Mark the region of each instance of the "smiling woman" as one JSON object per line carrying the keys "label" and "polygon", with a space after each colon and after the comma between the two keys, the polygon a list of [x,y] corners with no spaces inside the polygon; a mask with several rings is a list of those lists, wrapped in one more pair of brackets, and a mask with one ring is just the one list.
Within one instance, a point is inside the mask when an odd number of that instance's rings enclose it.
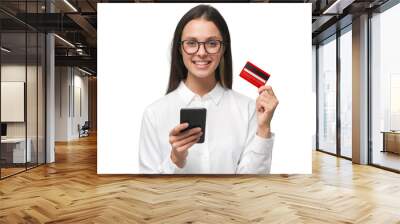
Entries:
{"label": "smiling woman", "polygon": [[[200,77],[211,73],[215,75],[210,77],[221,83],[223,87],[232,89],[232,61],[229,29],[221,14],[214,7],[203,5],[199,5],[188,12],[184,15],[178,24],[175,31],[172,46],[170,78],[167,93],[169,93],[177,88],[182,80],[189,76],[193,78]],[[206,66],[199,65],[202,63],[208,63]]]}
{"label": "smiling woman", "polygon": [[[259,95],[255,101],[232,90],[232,60],[230,44],[230,36],[227,24],[221,14],[213,7],[206,5],[199,5],[188,11],[181,19],[176,28],[172,44],[170,79],[166,96],[158,100],[146,108],[143,116],[139,149],[139,167],[141,173],[188,173],[195,174],[199,173],[214,174],[254,173],[267,174],[270,170],[274,137],[270,124],[278,101],[270,85],[259,87]],[[193,128],[191,122],[179,122],[179,116],[181,108],[199,108],[207,113],[205,129]],[[197,144],[204,133],[207,133],[203,144]],[[193,114],[193,120],[200,119]]]}

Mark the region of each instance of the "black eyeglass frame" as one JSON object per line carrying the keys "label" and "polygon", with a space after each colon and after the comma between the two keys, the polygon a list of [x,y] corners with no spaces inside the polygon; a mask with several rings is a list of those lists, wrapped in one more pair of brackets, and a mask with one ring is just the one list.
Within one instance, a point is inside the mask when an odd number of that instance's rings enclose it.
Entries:
{"label": "black eyeglass frame", "polygon": [[[221,48],[227,43],[221,40],[210,40],[202,42],[195,40],[184,40],[177,43],[180,45],[181,45],[186,54],[190,55],[194,55],[195,54],[199,51],[201,43],[202,44],[204,45],[204,48],[207,54],[218,54],[221,50]],[[182,44],[187,41],[193,41],[197,42],[197,50],[193,53],[188,53],[185,49],[184,45]],[[215,53],[209,53],[205,44],[211,41],[216,41],[220,43],[218,51]]]}

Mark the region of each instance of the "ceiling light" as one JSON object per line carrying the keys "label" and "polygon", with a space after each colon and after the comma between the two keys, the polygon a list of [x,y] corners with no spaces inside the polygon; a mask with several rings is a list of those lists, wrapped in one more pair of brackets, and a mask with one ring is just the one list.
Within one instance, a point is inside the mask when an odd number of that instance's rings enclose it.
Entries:
{"label": "ceiling light", "polygon": [[1,51],[3,51],[7,53],[10,53],[12,51],[4,47],[1,47],[1,49],[0,47]]}
{"label": "ceiling light", "polygon": [[64,0],[64,1],[73,11],[78,12],[78,10],[69,2],[67,1],[69,0]]}
{"label": "ceiling light", "polygon": [[74,48],[75,48],[75,45],[74,45],[65,39],[60,36],[56,34],[53,35],[68,45]]}
{"label": "ceiling light", "polygon": [[92,76],[92,74],[87,71],[82,69],[78,67],[78,71],[79,70],[84,73],[90,76]]}
{"label": "ceiling light", "polygon": [[337,0],[325,10],[324,11],[322,14],[342,14],[344,9],[354,2],[356,0]]}

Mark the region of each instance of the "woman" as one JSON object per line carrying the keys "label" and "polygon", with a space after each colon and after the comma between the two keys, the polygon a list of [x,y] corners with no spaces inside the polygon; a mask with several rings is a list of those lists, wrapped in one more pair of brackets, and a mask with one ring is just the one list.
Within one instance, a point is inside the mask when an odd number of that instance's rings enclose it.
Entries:
{"label": "woman", "polygon": [[[237,173],[269,173],[270,169],[274,134],[272,134],[270,125],[273,114],[278,102],[271,87],[267,86],[260,87],[256,102],[251,99],[232,90],[232,62],[229,31],[226,22],[216,9],[207,5],[200,5],[193,8],[184,15],[178,24],[175,31],[172,46],[170,78],[168,86],[167,95],[147,107],[144,113],[141,130],[139,153],[139,168],[141,173],[189,173],[193,174],[206,173],[230,174]],[[179,124],[180,109],[188,107],[203,107],[207,109],[206,131],[205,142],[201,144],[195,144],[203,133],[200,127],[184,131],[188,123]]]}

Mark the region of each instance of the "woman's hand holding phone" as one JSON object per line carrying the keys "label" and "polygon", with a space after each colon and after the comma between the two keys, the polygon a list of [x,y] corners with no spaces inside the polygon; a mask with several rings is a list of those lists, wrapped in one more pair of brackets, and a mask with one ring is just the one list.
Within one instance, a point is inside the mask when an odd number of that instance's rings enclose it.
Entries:
{"label": "woman's hand holding phone", "polygon": [[170,157],[173,163],[177,165],[179,168],[183,168],[185,166],[186,160],[188,153],[188,149],[197,142],[198,142],[200,138],[203,133],[201,128],[194,128],[181,132],[185,129],[190,125],[187,123],[182,123],[173,128],[170,132],[169,137],[169,141],[172,148]]}

